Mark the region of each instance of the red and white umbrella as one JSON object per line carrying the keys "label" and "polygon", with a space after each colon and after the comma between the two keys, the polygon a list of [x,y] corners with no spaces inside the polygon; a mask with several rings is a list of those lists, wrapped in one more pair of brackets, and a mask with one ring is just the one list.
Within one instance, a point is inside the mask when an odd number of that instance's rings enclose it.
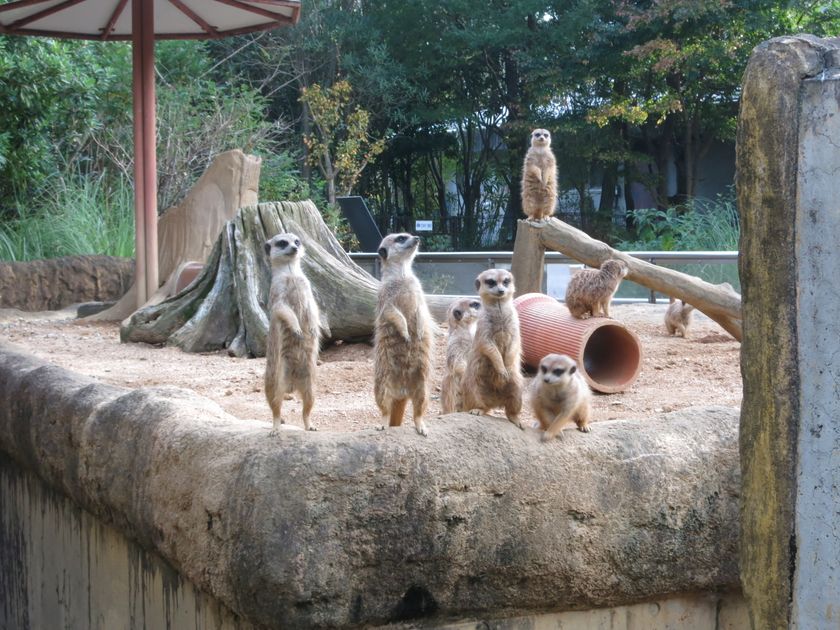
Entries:
{"label": "red and white umbrella", "polygon": [[300,16],[300,2],[288,0],[14,0],[0,6],[0,35],[26,35],[101,40],[131,40],[133,48],[133,80],[135,159],[136,286],[139,307],[158,289],[156,134],[154,66],[154,39],[212,39],[295,24]]}

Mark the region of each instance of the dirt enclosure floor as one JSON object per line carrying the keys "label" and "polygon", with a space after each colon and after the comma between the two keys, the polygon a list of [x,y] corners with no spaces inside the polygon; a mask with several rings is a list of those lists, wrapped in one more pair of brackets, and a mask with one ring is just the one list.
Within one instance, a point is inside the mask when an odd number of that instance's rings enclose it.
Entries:
{"label": "dirt enclosure floor", "polygon": [[[83,323],[72,319],[69,311],[28,313],[12,310],[0,310],[0,341],[14,343],[38,358],[106,383],[132,388],[163,385],[184,387],[213,400],[233,416],[271,427],[271,414],[262,391],[265,360],[229,358],[226,353],[188,354],[176,348],[120,343],[117,323]],[[593,422],[621,418],[639,418],[701,404],[740,405],[741,395],[739,356],[740,345],[711,320],[697,312],[687,340],[667,336],[663,323],[665,305],[634,304],[613,306],[613,316],[634,331],[641,339],[643,355],[640,377],[629,390],[618,394],[593,396]],[[367,344],[338,344],[322,350],[312,421],[319,430],[352,431],[378,427],[381,421],[372,394],[372,347]],[[439,395],[445,360],[445,331],[437,338],[435,379],[427,422],[431,431],[440,412]],[[283,407],[287,423],[300,426],[300,401],[290,399]],[[407,413],[404,430],[414,430]],[[529,424],[534,420],[527,410],[524,417]],[[500,409],[492,414],[504,418]]]}

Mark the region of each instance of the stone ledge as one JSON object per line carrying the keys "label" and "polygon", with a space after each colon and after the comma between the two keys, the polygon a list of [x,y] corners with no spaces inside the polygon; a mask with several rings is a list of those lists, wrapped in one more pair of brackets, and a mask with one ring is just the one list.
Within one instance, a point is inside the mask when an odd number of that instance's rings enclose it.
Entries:
{"label": "stone ledge", "polygon": [[346,434],[289,432],[270,439],[267,424],[235,419],[209,400],[179,388],[127,389],[103,385],[28,357],[12,346],[0,344],[0,431],[0,449],[79,504],[167,559],[178,571],[252,623],[264,626],[313,627],[380,623],[425,618],[438,620],[480,616],[507,616],[635,603],[673,594],[738,590],[738,410],[719,407],[696,408],[646,420],[597,423],[590,435],[567,431],[565,440],[540,445],[534,432],[524,434],[505,421],[459,415],[431,421],[431,436],[421,439],[410,427],[384,432],[372,430]]}

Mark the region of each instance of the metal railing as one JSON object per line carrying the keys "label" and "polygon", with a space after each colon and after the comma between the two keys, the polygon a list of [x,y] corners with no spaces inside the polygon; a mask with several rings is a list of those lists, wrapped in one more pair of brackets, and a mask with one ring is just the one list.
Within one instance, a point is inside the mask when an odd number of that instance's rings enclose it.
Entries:
{"label": "metal railing", "polygon": [[[461,286],[456,285],[444,291],[430,291],[436,292],[467,294],[471,292],[470,284],[480,270],[497,267],[510,268],[513,251],[469,251],[465,252],[419,252],[415,259],[415,269],[420,277],[427,280],[441,274],[449,268],[452,276],[461,275]],[[712,282],[728,281],[736,290],[740,290],[737,272],[738,251],[697,251],[685,252],[663,251],[642,251],[638,252],[625,252],[630,256],[657,265],[677,268]],[[544,291],[548,293],[548,283],[553,266],[562,265],[569,267],[583,267],[578,261],[558,252],[545,252]],[[380,278],[380,262],[377,253],[351,253],[350,257],[375,277]],[[646,301],[656,304],[658,300],[656,292],[644,289],[649,294],[645,297],[639,297],[639,290],[620,289],[615,302],[631,302]],[[633,283],[625,282],[622,287],[626,284],[641,288]],[[628,294],[635,293],[635,297]]]}

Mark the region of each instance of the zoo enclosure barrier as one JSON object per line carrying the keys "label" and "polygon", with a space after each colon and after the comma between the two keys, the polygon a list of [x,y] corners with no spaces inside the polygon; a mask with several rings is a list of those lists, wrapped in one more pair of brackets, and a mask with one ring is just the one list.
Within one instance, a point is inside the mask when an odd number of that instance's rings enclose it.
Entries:
{"label": "zoo enclosure barrier", "polygon": [[[470,251],[466,252],[419,252],[415,259],[415,270],[427,292],[435,294],[474,294],[474,279],[484,269],[498,267],[510,269],[512,258],[512,251]],[[736,291],[741,292],[737,265],[738,251],[697,251],[685,252],[663,251],[624,252],[630,256],[653,264],[676,269],[713,283],[729,282]],[[557,298],[564,298],[566,283],[575,269],[585,266],[560,252],[546,252],[542,292]],[[667,301],[667,296],[625,280],[621,284],[614,301],[618,303]],[[380,278],[380,260],[376,253],[351,253],[350,257],[359,265],[375,277]]]}

